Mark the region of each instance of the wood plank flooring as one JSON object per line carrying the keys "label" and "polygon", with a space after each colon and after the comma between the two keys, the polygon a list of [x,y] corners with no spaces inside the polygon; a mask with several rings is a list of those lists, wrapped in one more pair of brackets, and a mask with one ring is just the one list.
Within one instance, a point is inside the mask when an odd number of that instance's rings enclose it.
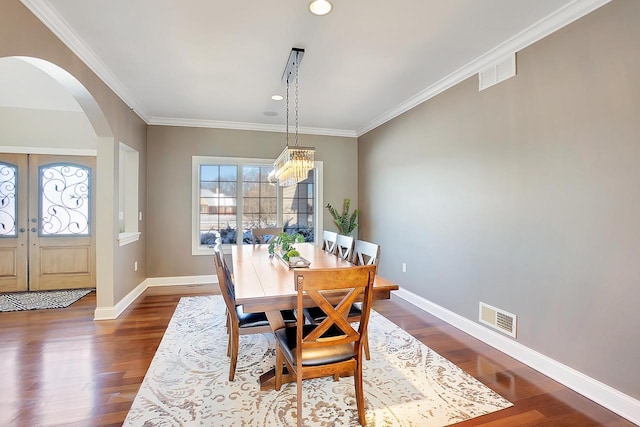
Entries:
{"label": "wood plank flooring", "polygon": [[[150,288],[116,321],[92,321],[95,307],[95,292],[65,309],[0,313],[0,426],[120,426],[124,420],[180,298],[185,295],[204,295],[218,292],[216,285],[200,285]],[[375,309],[451,361],[514,403],[514,407],[458,424],[459,427],[476,426],[499,427],[510,426],[633,426],[633,424],[539,373],[398,298],[375,302]]]}

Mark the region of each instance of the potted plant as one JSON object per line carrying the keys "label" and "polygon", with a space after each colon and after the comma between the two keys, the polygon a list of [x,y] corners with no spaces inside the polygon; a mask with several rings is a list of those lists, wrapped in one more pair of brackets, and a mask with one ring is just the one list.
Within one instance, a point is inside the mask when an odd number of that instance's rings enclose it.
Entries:
{"label": "potted plant", "polygon": [[300,233],[293,234],[289,234],[285,232],[282,232],[270,240],[268,251],[270,255],[274,255],[277,248],[280,256],[286,261],[289,262],[291,257],[299,257],[300,255],[294,246],[295,243],[304,243],[304,238]]}
{"label": "potted plant", "polygon": [[357,221],[359,210],[358,209],[354,210],[352,214],[349,213],[350,207],[350,199],[346,198],[345,200],[342,214],[339,214],[337,210],[330,204],[328,203],[326,207],[328,209],[332,216],[336,225],[337,225],[341,234],[346,235],[350,235],[355,229],[358,226]]}

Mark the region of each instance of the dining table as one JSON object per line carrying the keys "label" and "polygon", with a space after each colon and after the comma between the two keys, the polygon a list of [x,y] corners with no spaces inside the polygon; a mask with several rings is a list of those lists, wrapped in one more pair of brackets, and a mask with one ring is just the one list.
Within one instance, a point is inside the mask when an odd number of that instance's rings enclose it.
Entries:
{"label": "dining table", "polygon": [[[285,327],[280,310],[289,310],[297,308],[297,293],[294,282],[294,272],[296,268],[276,254],[269,254],[269,244],[258,244],[254,245],[232,245],[232,269],[235,291],[236,304],[243,305],[243,312],[265,312],[272,331]],[[339,268],[353,267],[351,263],[325,251],[320,247],[312,243],[297,243],[296,248],[304,262],[305,268],[314,269]],[[390,299],[392,291],[399,289],[398,285],[376,274],[373,287],[373,300]],[[261,390],[274,389],[275,368],[260,377]],[[339,301],[343,295],[337,293],[332,297],[328,297],[329,301]],[[282,382],[295,381],[295,377],[286,374]],[[309,307],[316,304],[310,299],[303,304]]]}

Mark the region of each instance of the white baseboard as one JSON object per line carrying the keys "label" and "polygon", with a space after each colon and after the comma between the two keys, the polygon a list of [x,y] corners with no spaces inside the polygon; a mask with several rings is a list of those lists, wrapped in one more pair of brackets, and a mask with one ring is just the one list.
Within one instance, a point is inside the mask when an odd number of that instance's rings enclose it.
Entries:
{"label": "white baseboard", "polygon": [[634,423],[640,426],[640,401],[633,398],[572,368],[550,358],[496,332],[490,330],[483,326],[404,289],[393,292],[397,296],[452,325],[453,326],[493,347],[553,379]]}
{"label": "white baseboard", "polygon": [[94,313],[94,320],[111,320],[115,319],[123,312],[124,312],[135,299],[142,294],[147,287],[144,281],[130,292],[114,306],[110,307],[97,307]]}
{"label": "white baseboard", "polygon": [[199,276],[188,276],[166,277],[147,278],[143,283],[145,283],[146,287],[163,286],[174,286],[193,285],[208,284],[212,283],[217,284],[218,282],[216,275],[201,275]]}
{"label": "white baseboard", "polygon": [[217,276],[213,275],[204,275],[200,276],[188,276],[172,277],[148,278],[131,291],[114,306],[108,307],[96,307],[94,314],[94,320],[112,320],[118,318],[148,287],[163,286],[170,286],[217,283]]}

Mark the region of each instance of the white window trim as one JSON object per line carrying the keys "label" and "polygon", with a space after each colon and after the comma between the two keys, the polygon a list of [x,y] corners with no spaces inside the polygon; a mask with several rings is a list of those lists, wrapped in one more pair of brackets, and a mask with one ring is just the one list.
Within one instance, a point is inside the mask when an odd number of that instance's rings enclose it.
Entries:
{"label": "white window trim", "polygon": [[[240,166],[245,165],[258,165],[273,164],[274,159],[264,159],[229,157],[201,156],[192,156],[192,203],[191,207],[192,213],[192,255],[196,256],[201,255],[205,255],[209,256],[213,254],[213,248],[203,247],[200,244],[199,225],[199,207],[200,195],[199,191],[200,179],[200,165],[205,164],[228,164]],[[316,202],[314,235],[316,245],[321,239],[323,224],[323,186],[322,182],[323,176],[323,161],[314,161],[315,176],[314,195]],[[282,195],[280,190],[278,196],[279,211],[278,212],[278,224],[282,225]],[[242,219],[242,203],[237,203],[237,216]],[[241,239],[237,244],[242,245]],[[238,201],[242,198],[238,196]]]}
{"label": "white window trim", "polygon": [[132,243],[139,240],[141,233],[142,232],[122,232],[124,233],[119,233],[118,240],[119,246],[123,246],[127,244]]}

